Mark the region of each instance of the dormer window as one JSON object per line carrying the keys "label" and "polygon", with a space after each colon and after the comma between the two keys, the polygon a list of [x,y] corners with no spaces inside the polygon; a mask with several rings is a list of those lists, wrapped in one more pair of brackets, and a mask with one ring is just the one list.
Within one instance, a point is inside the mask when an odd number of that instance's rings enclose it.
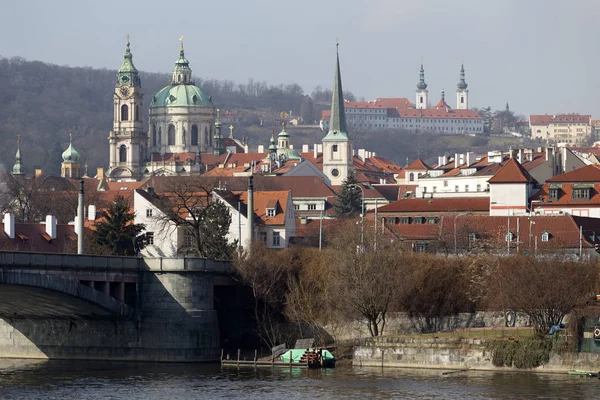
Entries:
{"label": "dormer window", "polygon": [[546,231],[542,232],[541,237],[541,239],[544,243],[545,242],[549,241],[550,235],[550,233]]}
{"label": "dormer window", "polygon": [[430,224],[436,224],[438,220],[439,219],[435,216],[431,216],[427,217],[427,223]]}
{"label": "dormer window", "polygon": [[410,222],[410,217],[400,217],[400,224],[409,224]]}
{"label": "dormer window", "polygon": [[267,207],[266,212],[267,217],[274,217],[276,215],[276,211],[275,208],[268,208]]}
{"label": "dormer window", "polygon": [[514,240],[514,234],[511,232],[507,232],[505,236],[505,240],[508,242],[510,242]]}
{"label": "dormer window", "polygon": [[419,216],[415,216],[413,219],[413,223],[416,224],[423,224],[425,219],[425,217]]}
{"label": "dormer window", "polygon": [[589,185],[574,185],[573,188],[572,196],[572,200],[574,200],[585,201],[590,200],[591,188]]}

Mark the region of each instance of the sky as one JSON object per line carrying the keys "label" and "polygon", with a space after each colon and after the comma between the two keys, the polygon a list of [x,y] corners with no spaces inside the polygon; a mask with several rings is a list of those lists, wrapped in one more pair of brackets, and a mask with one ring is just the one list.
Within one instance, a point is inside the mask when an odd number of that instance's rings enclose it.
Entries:
{"label": "sky", "polygon": [[2,2],[0,30],[0,56],[24,58],[62,65],[115,69],[121,65],[127,33],[131,35],[131,47],[136,68],[150,72],[170,72],[178,56],[179,36],[184,35],[186,54],[195,75],[205,78],[226,79],[245,83],[251,78],[273,84],[298,82],[309,95],[316,86],[332,87],[336,44],[338,39],[344,89],[368,100],[380,97],[407,97],[413,102],[422,57],[431,104],[438,102],[442,88],[451,107],[454,103],[461,62],[465,66],[470,106],[502,109],[508,101],[511,109],[520,114],[579,112],[600,118],[600,74],[596,71],[600,66],[600,0],[309,0],[290,1],[284,0],[180,0],[176,1],[136,0],[121,1],[107,0],[29,0]]}

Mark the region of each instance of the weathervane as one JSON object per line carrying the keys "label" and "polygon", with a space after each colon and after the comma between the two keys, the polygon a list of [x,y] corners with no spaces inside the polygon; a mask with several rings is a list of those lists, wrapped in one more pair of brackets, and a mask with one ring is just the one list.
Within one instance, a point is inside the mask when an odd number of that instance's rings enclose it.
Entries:
{"label": "weathervane", "polygon": [[184,39],[184,37],[182,34],[179,39],[180,41],[180,50],[183,51],[184,47],[183,43]]}

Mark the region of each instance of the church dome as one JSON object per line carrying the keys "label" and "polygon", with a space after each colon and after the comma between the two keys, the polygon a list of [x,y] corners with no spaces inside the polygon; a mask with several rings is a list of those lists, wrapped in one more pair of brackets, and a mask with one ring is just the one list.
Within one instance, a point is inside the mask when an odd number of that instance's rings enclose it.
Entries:
{"label": "church dome", "polygon": [[70,142],[69,146],[62,154],[63,162],[78,162],[80,158],[80,154],[76,151],[72,144],[72,142]]}
{"label": "church dome", "polygon": [[190,84],[178,84],[167,86],[160,90],[152,99],[150,106],[150,108],[161,107],[185,107],[202,106],[213,107],[212,99],[197,86]]}

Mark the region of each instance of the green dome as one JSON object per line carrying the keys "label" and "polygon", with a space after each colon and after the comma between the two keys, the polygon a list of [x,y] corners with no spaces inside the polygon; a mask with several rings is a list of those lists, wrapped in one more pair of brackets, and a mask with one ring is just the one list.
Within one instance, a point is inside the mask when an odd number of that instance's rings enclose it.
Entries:
{"label": "green dome", "polygon": [[70,142],[69,146],[62,154],[63,162],[78,162],[80,158],[80,154],[76,151],[71,142]]}
{"label": "green dome", "polygon": [[212,99],[197,86],[189,84],[180,84],[167,86],[160,90],[152,99],[150,106],[150,108],[159,107],[181,107],[204,106],[213,107]]}

